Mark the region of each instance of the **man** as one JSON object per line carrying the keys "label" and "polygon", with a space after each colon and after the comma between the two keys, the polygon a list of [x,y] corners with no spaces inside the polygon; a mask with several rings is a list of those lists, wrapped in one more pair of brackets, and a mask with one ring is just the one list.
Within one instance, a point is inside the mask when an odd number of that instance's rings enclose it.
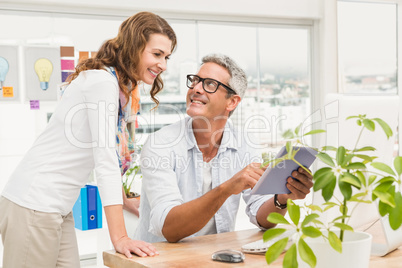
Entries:
{"label": "man", "polygon": [[203,58],[203,63],[197,74],[187,76],[187,113],[189,117],[152,134],[143,147],[141,159],[141,167],[143,175],[141,204],[140,209],[140,222],[135,234],[135,238],[151,242],[163,241],[176,242],[191,235],[203,235],[233,231],[241,193],[247,204],[246,212],[251,222],[263,230],[275,226],[266,220],[269,213],[274,212],[285,214],[287,199],[303,199],[312,187],[312,177],[301,169],[292,173],[293,178],[289,177],[287,186],[291,193],[277,195],[276,204],[273,195],[251,195],[250,190],[256,183],[265,170],[257,161],[261,158],[243,141],[241,133],[237,133],[227,120],[241,100],[247,88],[247,80],[244,71],[229,57],[222,55],[209,55]]}

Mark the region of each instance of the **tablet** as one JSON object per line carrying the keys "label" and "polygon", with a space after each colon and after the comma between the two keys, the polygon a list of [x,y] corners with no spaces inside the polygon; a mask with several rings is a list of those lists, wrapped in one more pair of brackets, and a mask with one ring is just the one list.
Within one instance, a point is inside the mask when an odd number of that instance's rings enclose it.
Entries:
{"label": "tablet", "polygon": [[[292,160],[284,160],[278,164],[274,167],[269,166],[265,171],[261,177],[253,188],[250,194],[259,194],[263,195],[268,194],[286,194],[290,193],[289,189],[286,187],[287,179],[293,171],[298,169],[299,165]],[[293,150],[298,150],[294,158],[302,165],[309,168],[316,158],[317,151],[313,149],[306,147],[293,147]],[[284,156],[287,152],[285,145],[278,153],[276,157],[277,158]]]}

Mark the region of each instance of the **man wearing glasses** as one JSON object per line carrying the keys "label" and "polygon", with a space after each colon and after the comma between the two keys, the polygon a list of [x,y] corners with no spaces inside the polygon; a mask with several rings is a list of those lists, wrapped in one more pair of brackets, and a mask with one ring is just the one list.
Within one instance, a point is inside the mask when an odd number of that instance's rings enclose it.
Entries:
{"label": "man wearing glasses", "polygon": [[287,199],[303,199],[312,187],[312,177],[300,169],[291,173],[298,181],[289,177],[287,185],[291,194],[267,195],[251,195],[250,190],[256,183],[264,171],[259,162],[261,157],[254,149],[249,147],[243,137],[243,133],[236,131],[228,120],[247,90],[247,79],[243,70],[228,56],[212,54],[203,58],[201,66],[197,74],[187,76],[187,118],[151,134],[143,148],[141,158],[141,169],[143,175],[139,225],[134,238],[151,242],[164,241],[175,242],[192,235],[196,236],[233,231],[241,195],[247,204],[246,212],[251,222],[263,230],[275,226],[266,220],[269,213],[274,212],[285,214]]}

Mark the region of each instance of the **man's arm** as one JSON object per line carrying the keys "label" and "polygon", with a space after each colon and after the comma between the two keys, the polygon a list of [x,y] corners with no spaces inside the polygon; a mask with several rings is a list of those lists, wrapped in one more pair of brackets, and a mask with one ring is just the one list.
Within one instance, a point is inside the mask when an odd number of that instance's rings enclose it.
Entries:
{"label": "man's arm", "polygon": [[165,220],[162,231],[165,238],[170,242],[177,242],[179,240],[195,233],[202,229],[231,195],[241,193],[243,190],[254,187],[254,186],[265,170],[260,168],[260,163],[252,163],[233,176],[231,179],[223,183],[202,196],[189,202],[173,207],[169,212]]}
{"label": "man's arm", "polygon": [[[287,179],[287,188],[292,192],[288,194],[278,194],[278,200],[280,204],[286,204],[288,199],[296,200],[297,199],[304,199],[309,192],[313,184],[312,179],[312,175],[307,172],[303,168],[299,167],[298,171],[293,171],[292,176]],[[274,198],[271,198],[264,203],[259,209],[257,213],[257,221],[259,225],[267,229],[271,228],[276,226],[276,225],[267,221],[267,218],[270,213],[275,212],[285,215],[288,209],[280,209],[276,208],[274,202]],[[292,177],[298,179],[296,180],[292,178]]]}

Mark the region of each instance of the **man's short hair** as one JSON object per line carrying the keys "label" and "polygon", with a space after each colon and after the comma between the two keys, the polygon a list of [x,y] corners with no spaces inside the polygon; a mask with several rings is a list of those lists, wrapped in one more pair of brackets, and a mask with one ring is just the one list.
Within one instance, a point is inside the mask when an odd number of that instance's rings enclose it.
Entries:
{"label": "man's short hair", "polygon": [[215,63],[227,69],[231,77],[228,83],[229,87],[233,89],[237,93],[235,94],[239,95],[242,99],[247,89],[247,78],[245,72],[237,64],[234,60],[227,56],[222,54],[209,54],[202,58],[202,64],[206,63],[211,62]]}
{"label": "man's short hair", "polygon": [[[225,68],[229,72],[230,76],[228,83],[229,87],[233,89],[242,99],[245,94],[247,87],[247,77],[243,69],[240,68],[234,60],[227,56],[222,54],[208,54],[201,59],[203,64],[210,62],[217,64]],[[234,110],[229,113],[230,117]],[[228,93],[228,97],[233,94]]]}

